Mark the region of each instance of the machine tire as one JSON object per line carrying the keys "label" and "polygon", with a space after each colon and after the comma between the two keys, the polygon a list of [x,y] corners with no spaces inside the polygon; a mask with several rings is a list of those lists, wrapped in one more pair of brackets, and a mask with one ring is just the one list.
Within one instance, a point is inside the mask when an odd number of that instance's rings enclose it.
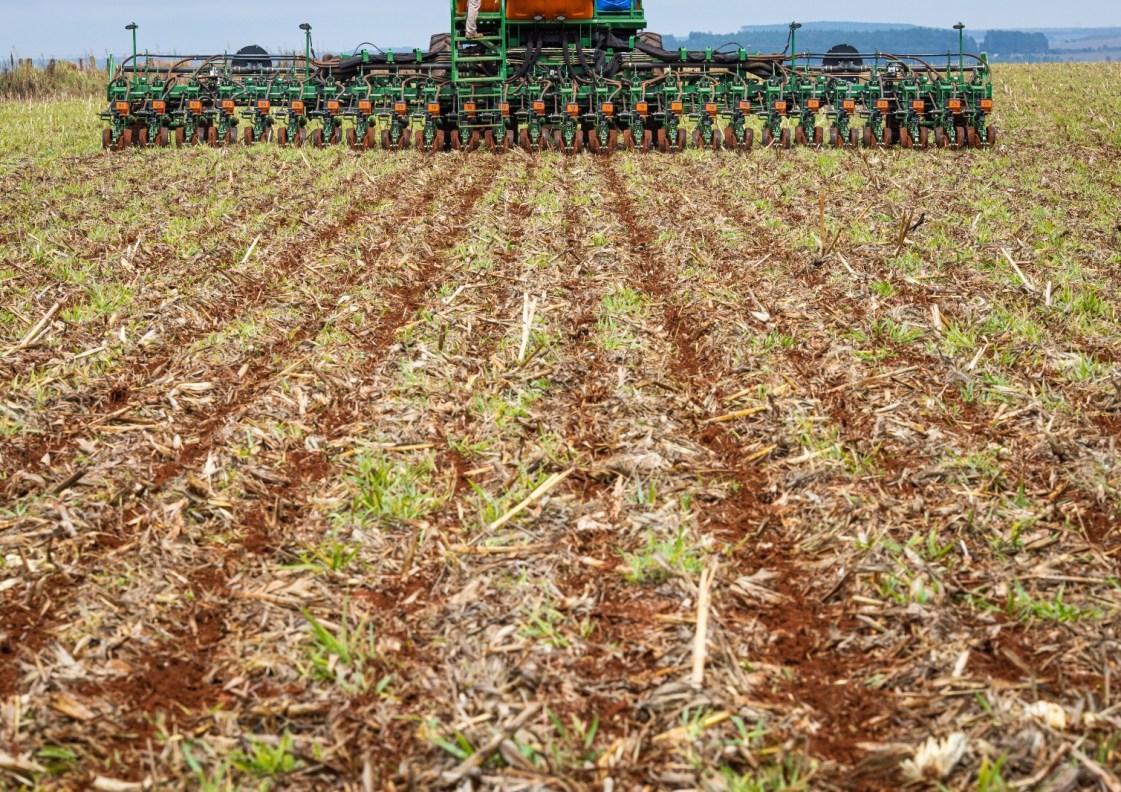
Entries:
{"label": "machine tire", "polygon": [[108,128],[104,128],[102,134],[102,146],[104,150],[108,150],[112,145],[112,131]]}
{"label": "machine tire", "polygon": [[450,33],[439,33],[430,35],[430,40],[428,52],[439,52],[451,50],[452,38]]}

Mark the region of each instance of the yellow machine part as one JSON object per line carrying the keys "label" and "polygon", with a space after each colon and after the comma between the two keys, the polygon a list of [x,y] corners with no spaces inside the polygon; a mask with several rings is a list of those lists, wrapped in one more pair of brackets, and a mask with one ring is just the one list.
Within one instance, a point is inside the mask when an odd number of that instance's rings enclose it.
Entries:
{"label": "yellow machine part", "polygon": [[[563,15],[568,20],[592,19],[594,13],[594,0],[507,0],[506,4],[507,20],[528,21],[540,16],[547,20],[551,20]],[[499,11],[499,0],[482,0],[481,13],[495,13]],[[458,0],[458,10],[460,14],[467,14],[467,0]]]}

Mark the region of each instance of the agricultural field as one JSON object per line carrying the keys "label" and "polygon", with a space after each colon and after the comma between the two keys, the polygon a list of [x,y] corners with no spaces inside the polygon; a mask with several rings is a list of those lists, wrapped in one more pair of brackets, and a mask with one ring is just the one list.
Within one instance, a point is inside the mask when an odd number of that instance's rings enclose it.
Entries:
{"label": "agricultural field", "polygon": [[256,148],[100,151],[98,97],[0,104],[0,788],[798,790],[1121,790],[1121,120],[1119,64],[999,67],[995,102],[1002,141],[995,151],[774,151],[583,157]]}

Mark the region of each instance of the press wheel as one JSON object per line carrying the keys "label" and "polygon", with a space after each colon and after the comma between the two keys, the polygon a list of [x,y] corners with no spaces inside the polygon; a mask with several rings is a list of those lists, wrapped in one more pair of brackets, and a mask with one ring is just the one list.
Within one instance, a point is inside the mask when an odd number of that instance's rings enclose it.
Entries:
{"label": "press wheel", "polygon": [[235,128],[230,128],[227,132],[224,138],[224,145],[228,147],[229,146],[234,146],[237,142],[237,134]]}
{"label": "press wheel", "polygon": [[955,135],[954,140],[956,150],[964,150],[967,146],[968,142],[966,128],[963,126],[957,126],[955,129]]}
{"label": "press wheel", "polygon": [[643,135],[642,150],[645,154],[649,152],[653,149],[654,143],[654,136],[652,130],[644,130]]}
{"label": "press wheel", "polygon": [[678,132],[677,143],[677,151],[683,151],[686,146],[686,142],[687,138],[685,130],[679,128]]}
{"label": "press wheel", "polygon": [[105,151],[112,147],[113,143],[112,138],[112,132],[109,128],[104,128],[102,134],[102,146]]}
{"label": "press wheel", "polygon": [[489,152],[494,153],[497,151],[496,141],[493,130],[489,129],[485,129],[483,135],[483,141],[486,148]]}
{"label": "press wheel", "polygon": [[800,146],[805,146],[809,145],[809,138],[807,135],[803,126],[799,125],[795,130],[795,143]]}
{"label": "press wheel", "polygon": [[981,148],[982,145],[980,136],[973,127],[969,128],[967,133],[968,137],[968,143],[970,148],[977,149]]}
{"label": "press wheel", "polygon": [[207,127],[207,144],[215,148],[218,144],[218,129],[214,126]]}
{"label": "press wheel", "polygon": [[619,144],[619,137],[618,130],[612,129],[608,130],[607,145],[607,153],[610,154],[618,150]]}
{"label": "press wheel", "polygon": [[913,148],[913,139],[908,128],[904,126],[899,129],[899,144],[901,148],[909,150]]}
{"label": "press wheel", "polygon": [[167,148],[170,144],[170,134],[168,128],[161,128],[156,137],[155,145],[160,148]]}
{"label": "press wheel", "polygon": [[341,142],[342,138],[342,130],[336,126],[330,138],[329,143],[332,145],[337,145]]}
{"label": "press wheel", "polygon": [[145,127],[141,127],[137,132],[134,138],[135,145],[141,148],[147,148],[149,144],[149,130]]}
{"label": "press wheel", "polygon": [[925,127],[920,127],[919,132],[919,140],[918,142],[919,148],[924,150],[930,148],[930,131]]}
{"label": "press wheel", "polygon": [[789,128],[784,128],[780,134],[780,145],[783,149],[787,149],[791,148],[791,134]]}
{"label": "press wheel", "polygon": [[182,127],[178,127],[174,130],[175,148],[182,148],[186,145],[185,134],[185,129]]}
{"label": "press wheel", "polygon": [[774,142],[774,138],[773,133],[770,127],[765,126],[762,131],[760,144],[765,148],[773,146]]}
{"label": "press wheel", "polygon": [[865,149],[872,149],[877,147],[876,139],[873,131],[871,125],[866,125],[863,130],[863,144]]}
{"label": "press wheel", "polygon": [[131,129],[124,129],[118,137],[116,146],[116,150],[121,151],[133,145],[133,133]]}
{"label": "press wheel", "polygon": [[507,130],[503,136],[503,141],[500,150],[502,153],[506,153],[516,147],[514,130]]}
{"label": "press wheel", "polygon": [[311,131],[309,143],[314,148],[320,149],[324,147],[324,138],[322,128],[316,128]]}
{"label": "press wheel", "polygon": [[844,148],[844,141],[839,131],[835,127],[831,127],[829,131],[830,141],[830,146],[833,148]]}
{"label": "press wheel", "polygon": [[244,131],[244,144],[247,146],[251,146],[255,142],[254,139],[253,129],[247,126]]}
{"label": "press wheel", "polygon": [[452,151],[458,151],[462,150],[462,144],[461,135],[457,128],[450,131],[450,143]]}
{"label": "press wheel", "polygon": [[518,139],[520,147],[528,153],[532,153],[533,150],[530,141],[529,133],[527,129],[524,129],[519,132]]}
{"label": "press wheel", "polygon": [[986,128],[986,141],[989,148],[995,147],[997,142],[998,134],[996,127],[990,126]]}
{"label": "press wheel", "polygon": [[934,129],[934,144],[937,149],[946,149],[949,145],[949,140],[945,131],[941,126]]}
{"label": "press wheel", "polygon": [[347,147],[352,150],[358,149],[358,143],[356,130],[352,128],[348,128],[345,134]]}
{"label": "press wheel", "polygon": [[376,143],[376,137],[374,127],[368,127],[366,132],[363,136],[362,143],[363,150],[374,150]]}
{"label": "press wheel", "polygon": [[593,154],[601,154],[601,146],[598,133],[595,131],[589,132],[588,147]]}
{"label": "press wheel", "polygon": [[282,126],[277,131],[276,140],[279,147],[287,147],[288,143],[289,143],[287,127]]}
{"label": "press wheel", "polygon": [[669,150],[669,141],[664,129],[659,129],[657,132],[657,148],[662,153],[667,153]]}
{"label": "press wheel", "polygon": [[623,147],[628,151],[634,151],[636,148],[636,144],[633,132],[634,131],[628,128],[623,131]]}
{"label": "press wheel", "polygon": [[860,140],[860,135],[857,129],[850,129],[849,134],[849,144],[850,148],[855,149],[859,148]]}
{"label": "press wheel", "polygon": [[745,130],[744,142],[742,149],[747,152],[750,152],[753,147],[755,134],[753,129],[749,128]]}
{"label": "press wheel", "polygon": [[824,144],[825,131],[823,127],[815,126],[813,134],[813,145],[817,148],[822,148]]}
{"label": "press wheel", "polygon": [[893,142],[893,133],[891,128],[885,125],[883,128],[881,135],[881,144],[885,149],[891,146]]}

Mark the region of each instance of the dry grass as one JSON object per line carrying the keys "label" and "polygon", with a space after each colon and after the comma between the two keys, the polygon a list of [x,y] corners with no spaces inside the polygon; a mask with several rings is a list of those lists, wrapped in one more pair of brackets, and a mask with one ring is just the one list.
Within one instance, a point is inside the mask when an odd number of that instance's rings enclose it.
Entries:
{"label": "dry grass", "polygon": [[[1118,789],[1119,692],[1121,343],[1117,304],[1121,166],[1116,119],[1098,112],[1121,84],[1115,65],[1001,68],[1003,146],[993,153],[756,152],[750,156],[568,158],[235,150],[101,154],[84,102],[0,106],[0,377],[0,658],[0,784],[56,787],[592,789]],[[44,147],[47,116],[83,118]]]}

